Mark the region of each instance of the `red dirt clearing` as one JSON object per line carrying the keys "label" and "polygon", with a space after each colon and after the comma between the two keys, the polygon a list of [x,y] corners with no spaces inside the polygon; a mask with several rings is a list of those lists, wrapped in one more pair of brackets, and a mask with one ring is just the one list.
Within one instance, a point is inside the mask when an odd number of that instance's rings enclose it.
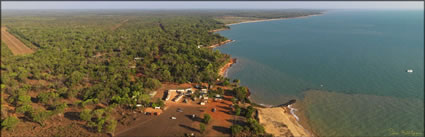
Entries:
{"label": "red dirt clearing", "polygon": [[30,54],[34,52],[33,50],[28,47],[18,39],[8,32],[6,30],[8,29],[5,27],[1,27],[1,41],[2,41],[6,44],[13,54],[14,55],[19,55]]}

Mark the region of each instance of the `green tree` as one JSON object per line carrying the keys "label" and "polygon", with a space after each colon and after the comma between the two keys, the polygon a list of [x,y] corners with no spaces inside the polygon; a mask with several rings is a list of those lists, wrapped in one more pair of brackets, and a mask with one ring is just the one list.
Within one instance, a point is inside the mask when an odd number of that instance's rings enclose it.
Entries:
{"label": "green tree", "polygon": [[230,80],[228,78],[224,78],[223,82],[222,83],[223,86],[227,86],[230,85]]}
{"label": "green tree", "polygon": [[234,106],[235,110],[235,115],[239,116],[241,112],[241,108],[237,105]]}
{"label": "green tree", "polygon": [[75,86],[73,85],[79,84],[84,77],[84,74],[78,71],[75,71],[73,72],[72,73],[68,78],[68,82],[67,80],[66,84],[69,88],[70,87]]}
{"label": "green tree", "polygon": [[248,118],[247,122],[249,123],[249,126],[251,130],[256,134],[254,135],[261,135],[265,133],[265,130],[263,126],[257,121],[253,118]]}
{"label": "green tree", "polygon": [[236,136],[240,134],[243,129],[243,127],[239,125],[233,125],[229,128],[231,128],[231,132],[232,136]]}
{"label": "green tree", "polygon": [[245,102],[248,92],[248,89],[245,87],[238,87],[233,89],[236,96],[239,101],[244,102]]}
{"label": "green tree", "polygon": [[251,118],[253,113],[255,112],[255,110],[252,106],[248,106],[246,110],[245,117],[247,118]]}
{"label": "green tree", "polygon": [[144,84],[146,88],[153,89],[157,89],[161,87],[161,82],[157,79],[152,78],[148,78]]}
{"label": "green tree", "polygon": [[217,94],[224,95],[224,90],[223,89],[219,87],[218,89],[217,87]]}
{"label": "green tree", "polygon": [[234,79],[233,82],[234,84],[239,85],[240,81],[239,79]]}

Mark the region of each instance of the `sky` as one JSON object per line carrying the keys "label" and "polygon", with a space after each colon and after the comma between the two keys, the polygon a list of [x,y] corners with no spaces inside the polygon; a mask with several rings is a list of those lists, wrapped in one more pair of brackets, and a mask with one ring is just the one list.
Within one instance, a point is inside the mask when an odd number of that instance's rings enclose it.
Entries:
{"label": "sky", "polygon": [[304,1],[299,2],[287,1],[262,2],[256,1],[234,1],[230,2],[208,1],[200,1],[196,2],[184,1],[173,1],[175,2],[167,1],[158,2],[138,1],[133,2],[129,1],[123,2],[113,1],[109,2],[103,1],[87,1],[89,2],[80,1],[56,2],[52,1],[16,2],[5,2],[1,1],[1,9],[218,9],[216,8],[223,9],[420,9],[424,9],[424,1],[408,2],[395,1],[391,2],[376,2],[371,1],[359,2],[348,1],[336,2],[332,2],[318,1],[320,2]]}

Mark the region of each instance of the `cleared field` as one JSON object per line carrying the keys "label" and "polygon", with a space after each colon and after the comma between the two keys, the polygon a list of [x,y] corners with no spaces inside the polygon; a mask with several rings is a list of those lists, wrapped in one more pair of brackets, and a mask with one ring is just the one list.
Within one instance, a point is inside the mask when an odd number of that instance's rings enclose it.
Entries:
{"label": "cleared field", "polygon": [[2,41],[6,44],[13,54],[14,55],[19,55],[30,54],[34,52],[33,50],[28,47],[18,39],[8,32],[6,30],[8,29],[5,27],[1,27],[1,41]]}
{"label": "cleared field", "polygon": [[[185,133],[193,133],[200,136],[199,129],[199,123],[200,119],[192,119],[190,115],[194,114],[198,116],[201,114],[202,107],[193,105],[192,106],[188,105],[180,105],[182,106],[174,105],[170,105],[161,115],[157,116],[149,116],[154,118],[148,120],[142,121],[129,128],[122,131],[118,131],[116,135],[124,137],[133,136],[184,136]],[[177,112],[177,108],[181,108],[184,112]],[[171,119],[171,117],[176,117],[176,119]]]}

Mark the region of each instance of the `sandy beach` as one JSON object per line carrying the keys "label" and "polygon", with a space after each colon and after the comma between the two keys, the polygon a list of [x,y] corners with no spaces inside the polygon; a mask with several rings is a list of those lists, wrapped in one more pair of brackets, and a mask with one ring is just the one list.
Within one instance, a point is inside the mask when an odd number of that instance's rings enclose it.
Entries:
{"label": "sandy beach", "polygon": [[207,47],[209,48],[215,48],[220,46],[234,41],[235,40],[227,40],[216,44],[214,44],[210,46]]}
{"label": "sandy beach", "polygon": [[213,32],[211,33],[216,32],[217,32],[225,30],[229,30],[229,28],[220,28],[222,29],[217,29],[209,31],[209,32]]}
{"label": "sandy beach", "polygon": [[303,137],[310,137],[314,135],[310,135],[308,131],[299,124],[294,116],[290,113],[290,109],[287,107],[272,107],[270,108],[257,108],[258,110],[258,116],[260,124],[264,126],[267,133],[273,134],[273,136],[290,137],[288,136]]}

